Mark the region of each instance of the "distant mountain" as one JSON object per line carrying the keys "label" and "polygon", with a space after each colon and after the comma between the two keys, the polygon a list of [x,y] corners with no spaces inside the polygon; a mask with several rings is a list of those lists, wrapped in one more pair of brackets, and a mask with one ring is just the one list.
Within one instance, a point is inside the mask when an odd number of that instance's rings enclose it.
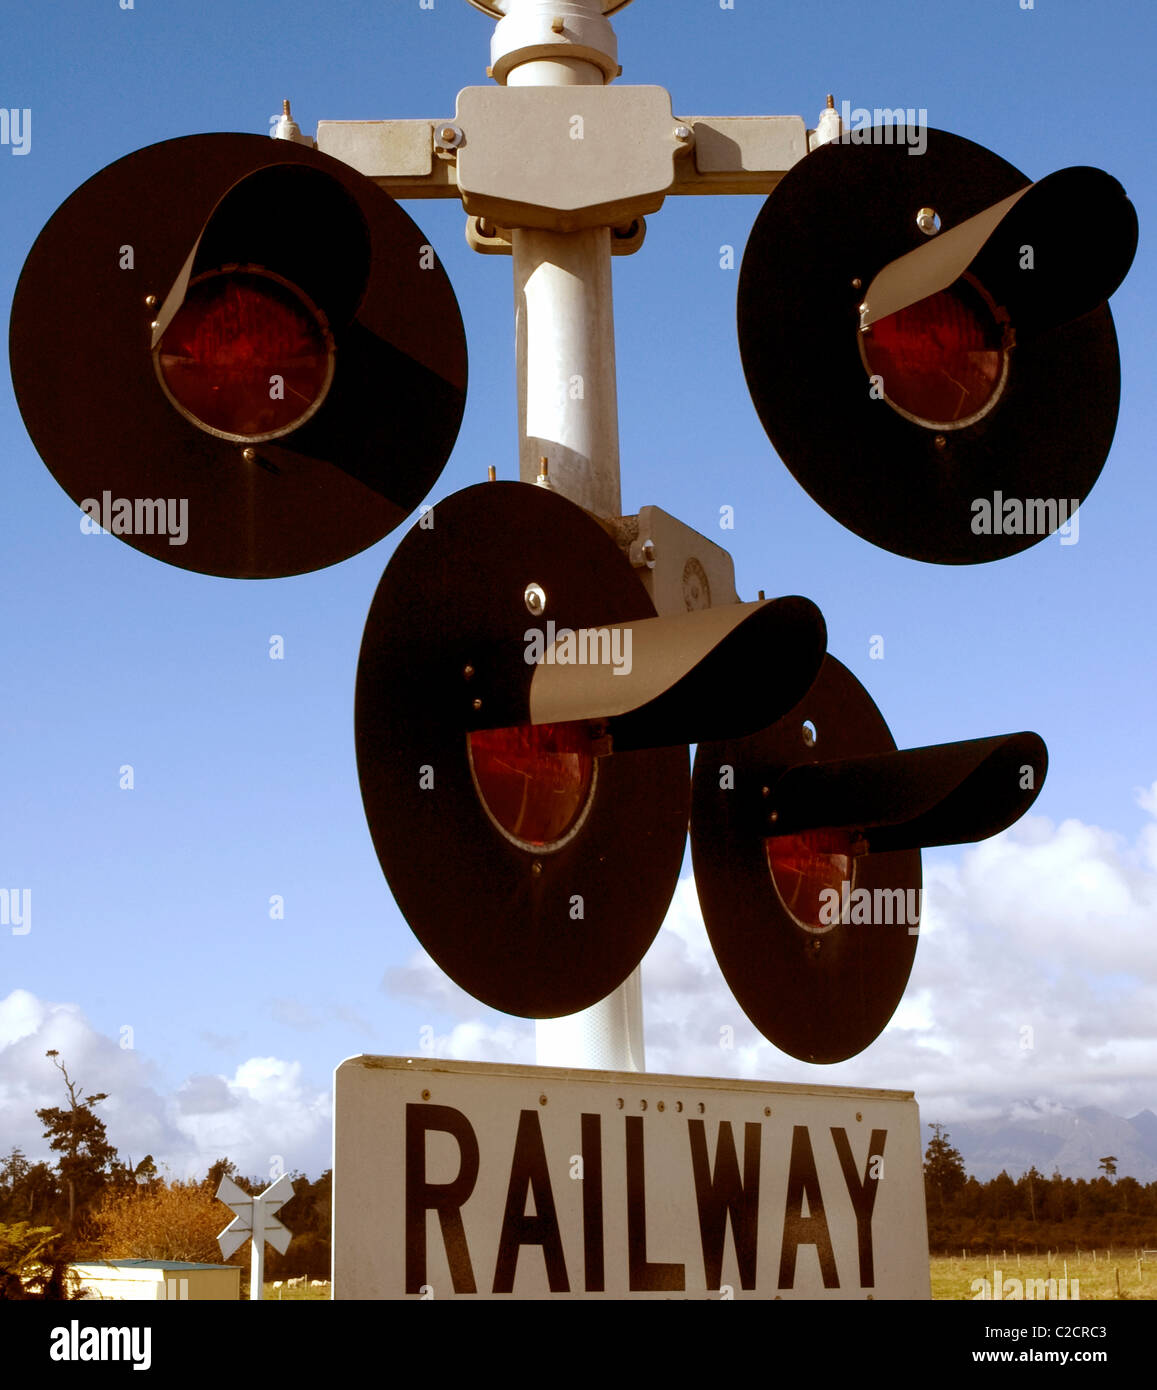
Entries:
{"label": "distant mountain", "polygon": [[[945,1126],[952,1145],[961,1153],[968,1174],[986,1182],[1005,1170],[1014,1180],[1033,1167],[1049,1178],[1058,1170],[1063,1177],[1091,1179],[1101,1175],[1099,1159],[1110,1154],[1117,1158],[1117,1177],[1131,1176],[1143,1183],[1157,1181],[1157,1116],[1149,1108],[1128,1120],[1097,1107],[1063,1108],[1027,1102],[1008,1107],[1002,1116],[986,1121],[962,1122]],[[930,1125],[925,1123],[925,1148],[931,1135]]]}
{"label": "distant mountain", "polygon": [[1157,1114],[1147,1109],[1131,1118],[1129,1122],[1137,1131],[1141,1137],[1145,1152],[1153,1159],[1157,1159]]}

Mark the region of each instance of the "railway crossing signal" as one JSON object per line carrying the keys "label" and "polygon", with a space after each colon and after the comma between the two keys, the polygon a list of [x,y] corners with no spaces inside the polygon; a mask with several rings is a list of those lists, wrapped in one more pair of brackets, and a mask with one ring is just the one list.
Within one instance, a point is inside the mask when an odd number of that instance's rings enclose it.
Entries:
{"label": "railway crossing signal", "polygon": [[900,1001],[912,967],[922,912],[921,848],[986,839],[1013,824],[1037,799],[1047,768],[1047,751],[1037,734],[1026,733],[898,751],[884,719],[866,691],[844,666],[829,654],[816,681],[798,706],[771,727],[744,739],[699,744],[695,763],[691,834],[696,885],[712,948],[736,999],[760,1032],[782,1050],[810,1063],[843,1061],[866,1048],[883,1029]]}
{"label": "railway crossing signal", "polygon": [[521,483],[490,482],[453,494],[413,527],[395,551],[370,609],[359,663],[355,715],[359,772],[370,831],[395,898],[423,945],[455,982],[496,1009],[539,1018],[574,1013],[603,999],[635,969],[663,921],[683,860],[689,805],[688,744],[702,738],[754,732],[796,704],[810,686],[824,658],[827,630],[814,604],[794,597],[659,616],[619,546],[580,507],[545,489]]}
{"label": "railway crossing signal", "polygon": [[869,541],[911,559],[958,564],[993,560],[1019,552],[1065,525],[1096,482],[1114,434],[1120,390],[1119,359],[1109,300],[1129,269],[1137,244],[1137,216],[1119,183],[1101,170],[1070,167],[1034,183],[997,155],[959,136],[925,128],[918,151],[902,131],[870,144],[856,131],[819,147],[789,171],[767,200],[744,251],[738,295],[739,342],[747,383],[764,428],[796,480],[836,519]]}
{"label": "railway crossing signal", "polygon": [[[725,975],[753,1022],[784,1050],[819,1063],[851,1056],[877,1036],[905,988],[918,930],[921,846],[978,840],[1013,823],[1038,795],[1048,757],[1035,733],[898,751],[872,699],[831,655],[820,611],[800,596],[740,604],[731,578],[714,590],[696,553],[655,559],[612,511],[619,495],[608,257],[639,249],[646,215],[673,193],[770,191],[743,258],[737,319],[744,370],[759,417],[791,472],[829,513],[873,543],[918,560],[968,564],[1014,554],[1065,524],[1096,482],[1115,429],[1120,371],[1109,301],[1136,251],[1137,219],[1119,183],[1098,169],[1065,169],[1034,184],[998,156],[957,136],[926,129],[919,159],[904,139],[805,129],[797,117],[676,119],[662,88],[607,88],[619,65],[608,17],[628,0],[572,0],[566,16],[528,0],[471,0],[499,23],[491,67],[499,87],[460,92],[455,122],[322,123],[316,140],[213,133],[153,144],[103,169],[63,204],[32,247],[14,299],[10,351],[16,394],[31,437],[60,484],[92,520],[154,558],[207,574],[252,578],[300,574],[352,556],[394,529],[431,490],[454,444],[466,399],[466,343],[454,294],[425,237],[385,189],[463,198],[474,248],[513,256],[520,299],[521,449],[553,437],[569,497],[525,481],[482,484],[437,502],[399,543],[370,608],[357,675],[358,770],[375,849],[401,909],[436,962],[482,1001],[513,1013],[552,1018],[594,1005],[633,971],[656,933],[677,880],[690,816],[695,873],[708,930]],[[543,360],[587,362],[602,386],[559,423]],[[519,65],[569,64],[566,87],[505,82]],[[860,921],[865,901],[903,906],[904,922]],[[638,576],[656,563],[668,571],[648,592]],[[533,127],[537,159],[528,165],[520,141]]]}
{"label": "railway crossing signal", "polygon": [[338,562],[381,539],[414,509],[436,480],[456,438],[465,400],[467,347],[454,293],[423,234],[387,193],[348,166],[300,143],[245,134],[209,134],[166,141],[129,154],[92,177],[54,214],[30,251],[14,297],[9,352],[17,398],[31,438],[58,482],[96,524],[162,561],[206,574],[250,578],[298,574]]}

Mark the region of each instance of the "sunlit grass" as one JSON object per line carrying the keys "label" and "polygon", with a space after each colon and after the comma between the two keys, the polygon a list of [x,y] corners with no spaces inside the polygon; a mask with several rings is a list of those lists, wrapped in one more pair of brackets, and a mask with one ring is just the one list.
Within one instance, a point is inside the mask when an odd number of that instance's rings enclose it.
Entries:
{"label": "sunlit grass", "polygon": [[1003,1300],[1008,1301],[1017,1288],[1010,1280],[1021,1280],[1020,1297],[1026,1297],[1025,1280],[1056,1280],[1056,1298],[1060,1295],[1067,1269],[1069,1298],[1073,1298],[1072,1283],[1077,1280],[1080,1301],[1116,1299],[1118,1295],[1118,1272],[1121,1299],[1157,1299],[1157,1259],[1142,1261],[1138,1274],[1138,1261],[1131,1250],[1098,1251],[1095,1263],[1092,1251],[1054,1253],[1050,1261],[1046,1256],[1020,1255],[1012,1251],[1004,1255],[957,1257],[932,1256],[931,1261],[931,1284],[933,1299],[966,1300],[978,1298],[981,1286],[973,1287],[974,1281],[988,1279],[990,1297],[994,1292],[996,1269],[1001,1271]]}
{"label": "sunlit grass", "polygon": [[284,1282],[280,1288],[275,1288],[273,1283],[268,1282],[263,1285],[263,1296],[266,1301],[276,1301],[329,1300],[331,1296],[331,1285],[327,1284],[321,1288],[311,1287],[307,1280],[304,1284],[291,1288]]}

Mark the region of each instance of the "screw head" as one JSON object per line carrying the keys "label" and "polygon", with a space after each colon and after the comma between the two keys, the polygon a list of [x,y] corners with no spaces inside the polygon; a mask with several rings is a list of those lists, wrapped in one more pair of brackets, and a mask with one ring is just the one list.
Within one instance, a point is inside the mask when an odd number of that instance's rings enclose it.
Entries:
{"label": "screw head", "polygon": [[917,226],[921,232],[928,236],[934,236],[939,232],[941,225],[940,218],[935,209],[926,206],[919,209],[916,215]]}
{"label": "screw head", "polygon": [[524,602],[529,612],[535,616],[539,616],[545,611],[546,603],[546,597],[545,592],[539,584],[532,582],[526,586],[524,593]]}

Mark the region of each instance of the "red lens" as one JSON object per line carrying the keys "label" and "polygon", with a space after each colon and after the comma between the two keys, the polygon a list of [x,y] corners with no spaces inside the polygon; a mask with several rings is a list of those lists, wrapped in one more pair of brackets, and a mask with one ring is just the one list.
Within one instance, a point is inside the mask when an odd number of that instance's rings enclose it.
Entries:
{"label": "red lens", "polygon": [[793,835],[773,837],[765,841],[769,869],[774,886],[784,906],[800,925],[811,931],[822,932],[839,922],[846,884],[849,895],[853,886],[855,863],[852,835],[849,831],[822,829]]}
{"label": "red lens", "polygon": [[948,425],[971,418],[984,411],[997,391],[1003,374],[1003,331],[983,293],[966,279],[872,324],[860,339],[868,374],[882,378],[884,397],[901,411],[930,426]]}
{"label": "red lens", "polygon": [[185,299],[158,343],[155,359],[162,384],[173,403],[197,423],[214,433],[238,439],[259,440],[281,436],[310,416],[323,399],[332,375],[332,345],[323,315],[288,283],[254,266],[210,272],[191,283]]}
{"label": "red lens", "polygon": [[527,726],[475,732],[468,735],[470,755],[478,792],[491,817],[512,837],[533,846],[547,846],[565,836],[585,809],[595,772],[589,732],[586,724],[568,724]]}

